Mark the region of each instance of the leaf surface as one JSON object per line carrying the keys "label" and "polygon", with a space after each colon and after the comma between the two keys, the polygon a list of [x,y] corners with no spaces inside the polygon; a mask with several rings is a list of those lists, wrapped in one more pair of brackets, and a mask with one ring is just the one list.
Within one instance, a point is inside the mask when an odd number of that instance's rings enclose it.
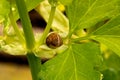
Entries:
{"label": "leaf surface", "polygon": [[120,1],[118,0],[73,0],[73,2],[69,5],[67,7],[67,15],[69,19],[70,28],[71,32],[75,30],[76,28],[78,29],[83,28],[87,28],[92,26],[102,19],[106,17],[110,18],[114,16],[119,14],[119,4],[118,4]]}
{"label": "leaf surface", "polygon": [[94,30],[94,35],[105,35],[112,36],[112,35],[116,36],[120,36],[120,15],[117,16],[112,19],[107,23],[102,26],[95,31]]}
{"label": "leaf surface", "polygon": [[[93,66],[94,68],[95,62],[93,61],[99,61],[100,60],[98,56],[100,52],[98,46],[96,44],[92,43],[87,43],[85,44],[73,44],[63,53],[62,53],[54,58],[45,63],[42,67],[42,69],[39,75],[40,79],[43,80],[100,80],[100,73],[99,73],[95,70],[94,70]],[[98,63],[100,62],[96,62]]]}
{"label": "leaf surface", "polygon": [[[119,72],[120,68],[120,57],[113,52],[109,50],[106,51],[108,52],[105,52],[103,56],[104,58],[104,63],[105,67],[102,71],[103,76],[104,74],[103,80],[120,80],[120,76]],[[107,55],[109,56],[106,56]]]}
{"label": "leaf surface", "polygon": [[120,37],[116,37],[104,36],[98,36],[94,39],[104,44],[110,49],[116,53],[116,54],[120,56]]}
{"label": "leaf surface", "polygon": [[7,16],[8,18],[8,15],[10,11],[10,5],[8,1],[6,0],[0,0],[0,23],[4,21]]}
{"label": "leaf surface", "polygon": [[59,0],[62,4],[67,5],[68,5],[73,1],[71,0]]}
{"label": "leaf surface", "polygon": [[93,35],[97,36],[95,38],[95,40],[96,40],[104,44],[110,49],[114,51],[114,52],[120,56],[120,15],[119,15],[115,17],[107,23],[99,28],[95,31],[94,30]]}

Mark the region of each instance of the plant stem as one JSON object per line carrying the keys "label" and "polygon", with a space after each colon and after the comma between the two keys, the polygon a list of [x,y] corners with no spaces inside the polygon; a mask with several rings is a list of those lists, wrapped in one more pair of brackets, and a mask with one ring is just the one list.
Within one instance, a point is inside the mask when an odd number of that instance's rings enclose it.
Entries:
{"label": "plant stem", "polygon": [[19,27],[18,27],[16,22],[14,18],[12,10],[10,10],[10,12],[9,17],[13,28],[15,32],[18,37],[20,42],[24,45],[25,40],[24,39],[24,38],[19,29]]}
{"label": "plant stem", "polygon": [[52,25],[52,23],[53,21],[56,8],[56,6],[52,6],[51,9],[50,15],[48,21],[48,23],[42,35],[42,36],[39,41],[37,47],[39,47],[43,42],[44,44],[44,41],[49,32]]}
{"label": "plant stem", "polygon": [[32,49],[33,51],[35,41],[34,36],[32,29],[32,27],[28,14],[26,6],[24,0],[15,0],[16,2],[16,3],[20,17],[22,24],[25,37],[27,49],[28,49],[27,57],[29,65],[31,70],[32,78],[34,80],[39,80],[38,73],[40,72],[41,68],[41,63],[40,58],[36,57],[34,54],[33,52],[32,54]]}
{"label": "plant stem", "polygon": [[72,39],[73,42],[85,40],[87,40],[91,39],[90,36],[84,36],[86,37],[75,38],[77,39]]}
{"label": "plant stem", "polygon": [[28,61],[31,71],[32,76],[32,80],[39,80],[38,73],[40,72],[41,68],[41,63],[40,58],[37,57],[33,54],[35,53],[28,53],[27,56]]}
{"label": "plant stem", "polygon": [[34,35],[32,29],[32,27],[29,16],[28,15],[27,8],[25,4],[24,0],[15,0],[16,2],[16,3],[20,17],[22,24],[25,37],[26,43],[26,44],[28,51],[32,51],[32,49],[34,48],[35,38],[34,40]]}

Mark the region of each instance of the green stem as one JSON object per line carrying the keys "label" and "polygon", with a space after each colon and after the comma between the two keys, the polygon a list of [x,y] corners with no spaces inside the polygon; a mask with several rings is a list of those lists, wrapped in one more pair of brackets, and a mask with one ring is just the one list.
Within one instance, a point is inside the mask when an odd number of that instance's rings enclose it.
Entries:
{"label": "green stem", "polygon": [[53,21],[56,8],[56,6],[52,6],[51,8],[51,12],[48,20],[48,23],[42,35],[42,36],[39,41],[37,47],[38,47],[42,44],[43,44],[45,39],[49,32],[52,25],[52,23]]}
{"label": "green stem", "polygon": [[38,73],[40,72],[41,68],[41,62],[39,58],[34,55],[34,53],[32,53],[32,49],[33,51],[35,41],[34,36],[32,29],[32,27],[28,14],[26,6],[24,0],[15,0],[16,2],[16,3],[20,17],[22,24],[25,37],[27,49],[28,49],[27,57],[29,65],[31,70],[32,78],[34,80],[39,80]]}
{"label": "green stem", "polygon": [[34,35],[32,30],[32,26],[30,20],[27,10],[26,4],[25,4],[24,0],[15,0],[16,2],[16,3],[20,17],[22,24],[25,37],[26,43],[26,44],[28,51],[32,51],[32,49],[34,48],[35,38],[34,40]]}
{"label": "green stem", "polygon": [[39,80],[39,76],[38,75],[41,69],[41,63],[40,58],[37,57],[33,54],[35,53],[28,53],[27,56],[28,61],[31,71],[32,76],[32,80]]}
{"label": "green stem", "polygon": [[14,30],[20,41],[24,46],[25,39],[24,41],[24,38],[19,29],[20,29],[17,25],[17,24],[14,18],[12,10],[11,9],[9,16],[12,26]]}
{"label": "green stem", "polygon": [[91,40],[92,38],[92,36],[88,36],[90,35],[87,36],[74,39],[72,39],[72,42],[78,42],[84,40]]}

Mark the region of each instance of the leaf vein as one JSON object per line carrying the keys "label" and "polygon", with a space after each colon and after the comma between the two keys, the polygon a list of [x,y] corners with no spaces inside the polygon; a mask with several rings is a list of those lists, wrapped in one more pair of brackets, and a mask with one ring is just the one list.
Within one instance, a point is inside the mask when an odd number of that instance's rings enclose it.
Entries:
{"label": "leaf vein", "polygon": [[62,63],[61,68],[60,67],[59,71],[54,80],[57,80],[57,78],[59,75],[61,73],[66,61],[67,61],[69,54],[68,52],[66,56],[66,57]]}
{"label": "leaf vein", "polygon": [[74,67],[75,71],[75,79],[78,80],[77,77],[77,72],[76,67],[77,69],[76,64],[76,62],[73,51],[72,49],[72,53],[74,65],[75,69]]}
{"label": "leaf vein", "polygon": [[81,20],[86,16],[96,3],[98,0],[96,0],[96,2],[95,0],[91,6],[90,6],[86,12],[81,18],[80,20]]}

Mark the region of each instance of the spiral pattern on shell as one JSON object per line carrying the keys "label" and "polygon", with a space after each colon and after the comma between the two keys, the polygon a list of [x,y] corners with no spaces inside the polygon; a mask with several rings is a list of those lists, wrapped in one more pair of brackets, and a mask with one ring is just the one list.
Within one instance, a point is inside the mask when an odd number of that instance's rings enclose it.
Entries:
{"label": "spiral pattern on shell", "polygon": [[63,43],[62,39],[60,35],[54,32],[53,32],[49,34],[46,39],[46,45],[49,47],[54,49],[61,46]]}

